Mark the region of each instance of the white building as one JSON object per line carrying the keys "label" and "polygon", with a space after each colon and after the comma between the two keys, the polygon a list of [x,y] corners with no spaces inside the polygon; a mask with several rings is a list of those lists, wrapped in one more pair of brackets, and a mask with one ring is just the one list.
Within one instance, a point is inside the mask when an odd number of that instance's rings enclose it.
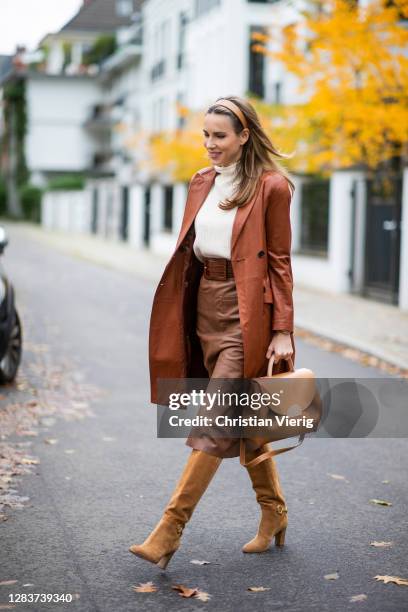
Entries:
{"label": "white building", "polygon": [[[178,114],[177,103],[202,111],[219,96],[231,94],[245,96],[251,91],[269,102],[292,103],[299,99],[294,78],[286,73],[281,65],[271,62],[252,50],[251,32],[296,21],[299,3],[240,0],[145,0],[141,5],[140,19],[118,30],[119,49],[101,65],[91,85],[82,79],[83,95],[76,91],[72,96],[80,103],[63,121],[75,120],[76,125],[67,141],[72,165],[75,142],[77,147],[76,164],[92,170],[84,198],[91,208],[88,230],[113,238],[127,240],[135,247],[149,247],[153,252],[170,254],[176,242],[185,203],[186,184],[173,184],[169,176],[150,176],[138,166],[145,154],[142,142],[128,144],[138,131],[147,134],[182,126],[183,120]],[[357,167],[333,173],[330,181],[318,181],[300,174],[294,177],[297,187],[292,204],[293,250],[293,268],[298,283],[336,292],[353,292],[398,304],[408,310],[408,174],[405,170],[403,181],[396,179],[392,196],[381,195],[381,183],[370,182]],[[47,203],[47,222],[56,217],[48,214],[53,205]],[[51,132],[44,129],[44,135],[51,144]],[[203,166],[210,165],[203,148]],[[76,81],[69,80],[69,87],[76,88]],[[61,154],[58,150],[54,161],[55,167]],[[36,138],[38,142],[42,132],[38,126]],[[30,161],[35,164],[34,146]],[[56,92],[58,88],[58,77],[54,77]]]}

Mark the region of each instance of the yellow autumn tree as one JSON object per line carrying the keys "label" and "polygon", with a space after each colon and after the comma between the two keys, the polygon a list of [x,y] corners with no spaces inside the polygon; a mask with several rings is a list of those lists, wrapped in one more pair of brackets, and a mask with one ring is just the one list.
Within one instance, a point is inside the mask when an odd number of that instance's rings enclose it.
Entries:
{"label": "yellow autumn tree", "polygon": [[408,0],[398,0],[385,3],[385,0],[373,0],[364,7],[350,0],[316,0],[309,2],[296,21],[281,27],[272,27],[267,34],[255,33],[253,49],[263,54],[274,62],[280,62],[286,72],[296,77],[300,102],[296,104],[270,106],[269,113],[274,136],[284,148],[297,150],[292,164],[294,170],[327,173],[334,169],[360,164],[370,170],[393,157],[406,154],[408,138],[408,31],[404,26],[403,19],[408,17]]}
{"label": "yellow autumn tree", "polygon": [[[392,157],[407,154],[408,130],[408,33],[401,20],[408,15],[408,0],[372,0],[367,6],[361,7],[353,0],[309,0],[305,9],[298,12],[295,20],[288,24],[271,26],[267,34],[254,32],[252,48],[283,67],[286,74],[294,76],[298,92],[296,103],[268,103],[248,94],[247,98],[256,108],[262,124],[276,148],[292,157],[279,161],[291,171],[329,175],[332,170],[361,164],[370,170]],[[210,164],[203,144],[202,127],[205,110],[194,112],[180,105],[177,110],[186,123],[182,129],[154,134],[148,138],[148,152],[144,165],[153,174],[166,174],[175,181],[188,181],[196,170]],[[271,6],[271,22],[277,21],[273,16]]]}
{"label": "yellow autumn tree", "polygon": [[[204,137],[202,132],[205,110],[194,112],[182,106],[178,113],[184,117],[185,125],[178,130],[158,133],[151,135],[148,156],[143,165],[153,174],[164,173],[176,181],[188,181],[196,171],[211,164],[203,144]],[[271,107],[259,100],[248,95],[248,99],[256,109],[263,127],[269,134],[277,148],[280,148],[274,137],[273,122]],[[286,165],[290,169],[290,160],[280,160],[282,165]]]}

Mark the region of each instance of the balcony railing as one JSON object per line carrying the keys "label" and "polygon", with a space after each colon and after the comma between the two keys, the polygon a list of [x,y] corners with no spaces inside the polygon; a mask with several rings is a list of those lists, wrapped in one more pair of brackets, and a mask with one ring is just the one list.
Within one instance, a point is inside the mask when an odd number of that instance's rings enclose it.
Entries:
{"label": "balcony railing", "polygon": [[91,130],[95,130],[99,131],[110,130],[115,123],[115,119],[112,113],[112,105],[97,104],[92,107],[90,113],[85,123],[85,127]]}

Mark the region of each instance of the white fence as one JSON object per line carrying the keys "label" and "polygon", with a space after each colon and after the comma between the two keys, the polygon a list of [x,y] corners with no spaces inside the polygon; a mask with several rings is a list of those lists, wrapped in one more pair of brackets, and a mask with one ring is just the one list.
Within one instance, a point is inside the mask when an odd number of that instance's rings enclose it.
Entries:
{"label": "white fence", "polygon": [[42,224],[45,228],[83,233],[89,233],[91,229],[91,219],[92,209],[91,194],[88,190],[72,191],[59,191],[48,191],[43,195],[41,210],[41,220]]}
{"label": "white fence", "polygon": [[[184,210],[186,197],[186,186],[183,182],[173,186],[171,205],[166,204],[165,186],[158,183],[148,186],[137,184],[125,187],[112,180],[89,181],[85,190],[49,192],[44,195],[42,206],[42,225],[47,228],[76,232],[93,233],[107,239],[127,241],[130,246],[139,249],[148,248],[153,254],[170,255],[175,246]],[[365,240],[365,210],[364,175],[358,171],[340,171],[333,173],[330,182],[327,257],[318,257],[303,253],[299,247],[302,219],[301,187],[303,178],[294,177],[296,188],[291,207],[292,231],[292,262],[294,274],[297,283],[317,289],[341,293],[360,292],[363,287],[363,279]],[[408,311],[408,168],[403,176],[399,298],[398,307]],[[352,187],[356,182],[358,186],[353,200]],[[349,272],[353,268],[353,281]]]}

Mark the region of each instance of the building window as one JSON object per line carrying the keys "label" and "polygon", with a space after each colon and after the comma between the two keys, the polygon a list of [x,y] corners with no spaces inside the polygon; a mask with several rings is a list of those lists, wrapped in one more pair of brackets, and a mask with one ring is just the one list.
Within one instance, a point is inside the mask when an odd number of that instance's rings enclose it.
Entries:
{"label": "building window", "polygon": [[208,12],[214,8],[220,6],[221,4],[221,0],[195,0],[195,17],[199,17],[204,14]]}
{"label": "building window", "polygon": [[180,112],[179,106],[180,107],[184,107],[185,96],[182,92],[178,92],[177,95],[177,102],[176,106],[177,114],[177,128],[179,129],[183,129],[183,128],[186,124],[186,118],[182,111]]}
{"label": "building window", "polygon": [[184,67],[185,51],[185,46],[186,32],[188,21],[187,15],[184,11],[179,14],[179,34],[178,45],[177,64],[177,68],[180,69]]}
{"label": "building window", "polygon": [[324,180],[314,179],[302,184],[301,193],[301,215],[300,252],[305,254],[326,257],[328,253],[329,210],[329,198],[330,180]]}
{"label": "building window", "polygon": [[163,226],[163,230],[168,231],[172,231],[173,227],[173,186],[164,186],[164,203]]}
{"label": "building window", "polygon": [[128,17],[132,14],[133,10],[133,0],[117,0],[116,3],[116,12],[118,16],[123,17]]}
{"label": "building window", "polygon": [[251,37],[254,32],[260,32],[266,35],[268,30],[262,26],[250,26],[249,45],[249,69],[248,88],[250,92],[264,98],[265,89],[264,80],[264,71],[265,59],[263,54],[253,51],[252,47],[255,44]]}
{"label": "building window", "polygon": [[281,104],[282,102],[282,83],[279,81],[274,83],[273,91],[274,99],[274,103],[277,104]]}
{"label": "building window", "polygon": [[166,61],[165,59],[169,52],[170,48],[170,21],[166,20],[159,25],[155,30],[153,40],[153,65],[151,69],[151,80],[153,81],[164,75],[166,68]]}

